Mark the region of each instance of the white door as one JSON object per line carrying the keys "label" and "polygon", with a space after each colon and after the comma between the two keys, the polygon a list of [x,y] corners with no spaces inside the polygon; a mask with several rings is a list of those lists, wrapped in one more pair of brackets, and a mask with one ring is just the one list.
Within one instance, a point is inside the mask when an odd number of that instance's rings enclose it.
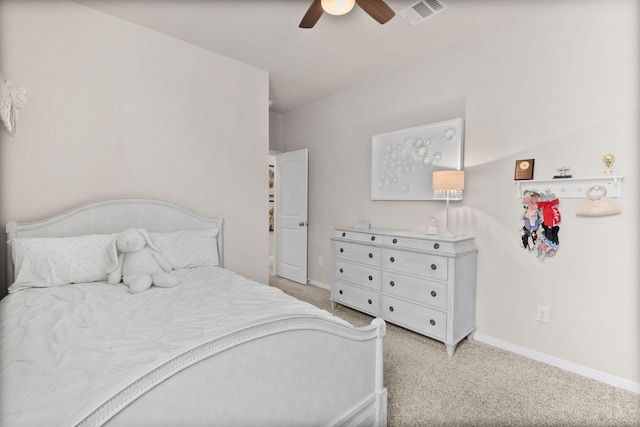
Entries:
{"label": "white door", "polygon": [[276,155],[275,164],[275,275],[303,284],[307,284],[307,251],[308,209],[307,201],[308,197],[308,148]]}

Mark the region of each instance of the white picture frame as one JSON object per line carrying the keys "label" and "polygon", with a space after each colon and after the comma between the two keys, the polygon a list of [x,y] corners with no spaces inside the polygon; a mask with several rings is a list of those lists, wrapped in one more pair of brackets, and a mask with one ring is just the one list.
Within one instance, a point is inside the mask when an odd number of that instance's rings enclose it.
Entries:
{"label": "white picture frame", "polygon": [[464,162],[464,118],[458,118],[372,136],[371,177],[371,200],[435,200],[432,185],[432,171],[447,170],[462,170]]}

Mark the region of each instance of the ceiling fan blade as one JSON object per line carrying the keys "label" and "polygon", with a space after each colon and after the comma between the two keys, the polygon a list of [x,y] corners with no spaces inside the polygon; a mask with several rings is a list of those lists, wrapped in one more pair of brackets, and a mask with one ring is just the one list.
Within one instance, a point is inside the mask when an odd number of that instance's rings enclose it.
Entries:
{"label": "ceiling fan blade", "polygon": [[381,24],[385,24],[388,21],[395,16],[395,12],[382,0],[356,0],[356,2],[364,11]]}
{"label": "ceiling fan blade", "polygon": [[314,0],[299,25],[299,28],[313,28],[324,12],[321,4],[321,0]]}

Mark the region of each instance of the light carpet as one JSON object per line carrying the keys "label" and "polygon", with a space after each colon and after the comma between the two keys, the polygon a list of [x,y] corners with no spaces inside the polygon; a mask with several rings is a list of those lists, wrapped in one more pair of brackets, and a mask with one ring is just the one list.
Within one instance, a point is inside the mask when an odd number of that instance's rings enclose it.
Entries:
{"label": "light carpet", "polygon": [[[448,357],[444,344],[394,325],[387,323],[387,334],[384,340],[384,364],[385,386],[388,391],[388,423],[390,427],[405,426],[640,426],[640,395],[621,389],[473,340],[463,340],[457,347],[453,357]],[[272,275],[269,284],[297,298],[329,311],[356,326],[369,325],[372,317],[341,305],[331,308],[329,291],[312,285],[303,285]]]}

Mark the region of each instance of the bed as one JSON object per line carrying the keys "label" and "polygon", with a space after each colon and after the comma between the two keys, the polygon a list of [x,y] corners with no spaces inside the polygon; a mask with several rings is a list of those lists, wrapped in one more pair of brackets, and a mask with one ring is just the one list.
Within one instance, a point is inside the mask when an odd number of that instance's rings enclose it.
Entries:
{"label": "bed", "polygon": [[[171,202],[143,199],[115,199],[89,203],[40,221],[27,223],[7,222],[9,295],[0,302],[0,425],[13,427],[39,425],[80,426],[257,426],[386,425],[387,392],[383,383],[382,353],[385,322],[377,318],[367,327],[357,328],[325,311],[287,295],[278,289],[253,281],[224,268],[223,218],[207,218]],[[171,260],[181,284],[172,288],[155,288],[133,295],[124,284],[110,285],[101,277],[89,275],[90,266],[79,272],[71,263],[93,266],[88,261],[114,234],[129,228],[145,228],[157,242],[163,241],[162,253],[181,247],[183,260]],[[38,282],[29,275],[45,266],[54,279]]]}

